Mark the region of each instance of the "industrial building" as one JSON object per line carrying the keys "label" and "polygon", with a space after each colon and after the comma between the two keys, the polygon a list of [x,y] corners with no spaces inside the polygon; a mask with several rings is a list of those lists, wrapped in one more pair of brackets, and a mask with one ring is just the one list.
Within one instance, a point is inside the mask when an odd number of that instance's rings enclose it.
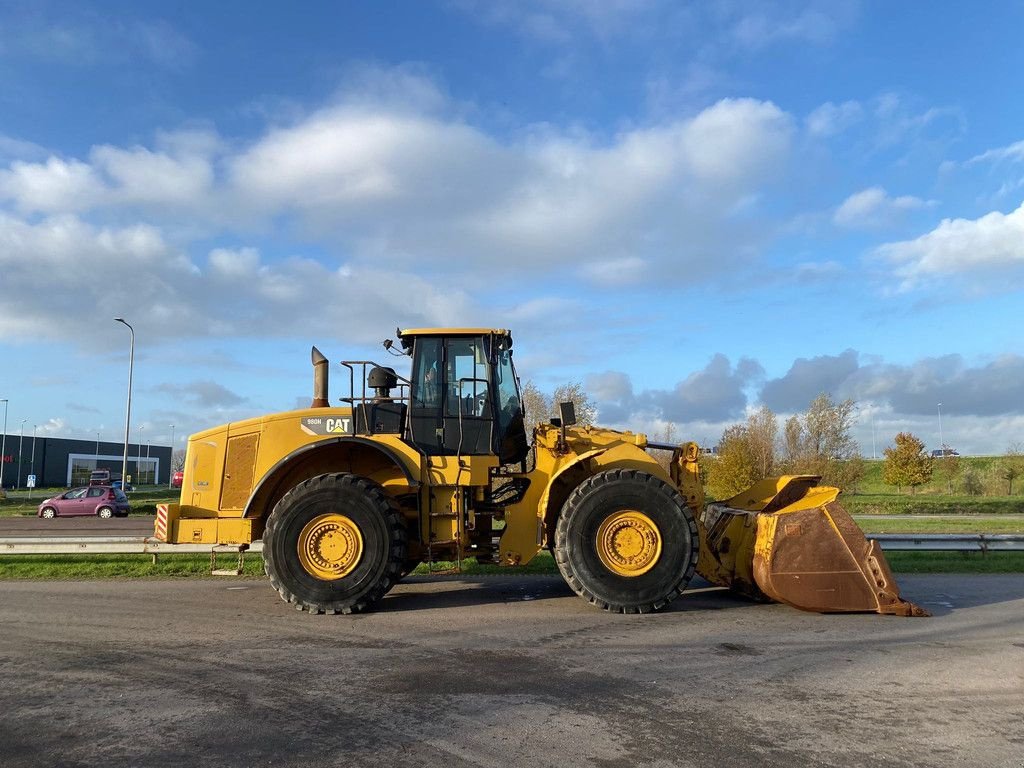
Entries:
{"label": "industrial building", "polygon": [[[124,443],[47,437],[24,437],[18,434],[7,434],[4,444],[2,483],[6,489],[27,488],[30,476],[35,475],[35,488],[69,487],[88,484],[90,473],[95,469],[109,469],[113,479],[121,479]],[[144,445],[129,442],[127,473],[130,483],[136,485],[167,484],[170,479],[172,450],[170,446]]]}

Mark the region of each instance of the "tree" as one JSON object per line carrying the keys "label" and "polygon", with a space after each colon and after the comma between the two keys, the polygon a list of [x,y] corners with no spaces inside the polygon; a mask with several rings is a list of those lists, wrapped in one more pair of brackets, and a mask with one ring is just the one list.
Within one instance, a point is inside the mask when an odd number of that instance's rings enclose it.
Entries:
{"label": "tree", "polygon": [[757,480],[756,459],[752,451],[747,428],[743,425],[737,424],[726,429],[718,446],[718,454],[714,461],[708,463],[707,477],[707,486],[709,494],[716,499],[726,499],[747,488]]}
{"label": "tree", "polygon": [[969,467],[964,474],[963,481],[963,488],[965,493],[972,496],[980,496],[983,491],[983,483],[978,473],[973,467]]}
{"label": "tree", "polygon": [[550,402],[546,395],[536,386],[532,380],[528,380],[523,384],[521,393],[522,397],[525,423],[529,432],[535,425],[547,419],[550,409]]}
{"label": "tree", "polygon": [[867,474],[867,463],[861,455],[857,454],[844,461],[833,463],[829,469],[829,482],[850,493],[859,493],[859,484]]}
{"label": "tree", "polygon": [[813,400],[805,414],[792,416],[785,423],[783,440],[785,460],[784,465],[787,472],[820,475],[827,483],[845,487],[854,484],[863,477],[865,467],[860,463],[849,463],[860,456],[858,446],[851,434],[856,407],[855,403],[851,398],[836,404],[829,395],[822,393]]}
{"label": "tree", "polygon": [[857,453],[857,445],[850,433],[856,409],[854,401],[850,399],[835,404],[827,394],[821,393],[811,404],[804,418],[804,451],[816,460],[846,460]]}
{"label": "tree", "polygon": [[172,471],[181,471],[184,469],[186,456],[186,451],[181,449],[174,451],[171,464],[172,468]]}
{"label": "tree", "polygon": [[963,467],[960,461],[960,457],[955,455],[946,455],[936,461],[934,465],[936,473],[940,479],[944,481],[949,495],[953,494],[955,481],[961,474]]}
{"label": "tree", "polygon": [[544,393],[530,379],[522,387],[522,394],[525,422],[531,430],[534,425],[559,417],[559,403],[564,402],[574,402],[575,407],[576,423],[581,426],[589,426],[595,423],[597,412],[594,404],[580,382],[571,381],[557,387],[551,397]]}
{"label": "tree", "polygon": [[746,436],[750,446],[750,452],[754,461],[758,479],[762,479],[771,475],[775,464],[776,446],[778,427],[775,415],[767,406],[763,406],[758,410],[748,416],[746,428]]}
{"label": "tree", "polygon": [[800,460],[803,447],[803,427],[799,416],[793,415],[785,422],[784,429],[784,451],[786,464],[791,467],[796,465]]}
{"label": "tree", "polygon": [[886,448],[884,452],[885,456],[883,467],[883,481],[887,484],[896,486],[900,492],[903,486],[909,486],[913,493],[917,487],[929,481],[933,470],[931,458],[925,454],[923,441],[910,433],[902,432],[895,436],[895,446]]}
{"label": "tree", "polygon": [[1024,474],[1024,454],[1022,452],[1020,443],[1009,446],[1006,456],[997,464],[997,473],[999,477],[1007,482],[1007,495],[1013,495],[1013,483],[1016,478]]}

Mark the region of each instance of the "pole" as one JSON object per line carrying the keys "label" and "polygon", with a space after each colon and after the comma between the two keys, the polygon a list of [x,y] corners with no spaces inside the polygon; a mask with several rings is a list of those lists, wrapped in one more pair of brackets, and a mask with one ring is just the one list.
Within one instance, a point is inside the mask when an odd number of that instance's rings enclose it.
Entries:
{"label": "pole", "polygon": [[938,417],[938,421],[940,440],[940,456],[945,458],[945,447],[943,439],[942,431],[941,416],[941,402],[937,404]]}
{"label": "pole", "polygon": [[20,483],[22,467],[22,455],[23,435],[24,425],[28,419],[23,419],[21,422],[19,444],[19,451],[18,470],[16,480],[16,490],[20,489]]}
{"label": "pole", "polygon": [[[36,431],[38,425],[34,425],[33,428],[32,451],[31,454],[31,469],[30,474],[35,475],[34,463],[34,459],[36,439]],[[29,495],[29,499],[32,494],[30,488]],[[36,486],[40,485],[37,479]]]}
{"label": "pole", "polygon": [[95,469],[98,469],[98,462],[100,434],[98,431],[96,434],[95,460],[96,464]]}
{"label": "pole", "polygon": [[171,434],[171,444],[170,459],[168,465],[168,487],[170,490],[172,484],[173,472],[174,436],[175,424],[170,424]]}
{"label": "pole", "polygon": [[127,492],[127,477],[128,447],[130,431],[131,396],[132,386],[134,351],[134,328],[122,318],[114,318],[115,321],[123,324],[130,330],[130,353],[126,410],[123,462],[122,467],[122,492]]}
{"label": "pole", "polygon": [[871,425],[872,427],[872,458],[876,460],[876,442],[875,423],[873,415],[872,417]]}
{"label": "pole", "polygon": [[5,452],[6,442],[7,414],[8,410],[8,399],[3,399],[4,407],[4,421],[2,442],[0,442],[0,490],[4,488],[3,481],[3,473],[6,460],[6,450]]}

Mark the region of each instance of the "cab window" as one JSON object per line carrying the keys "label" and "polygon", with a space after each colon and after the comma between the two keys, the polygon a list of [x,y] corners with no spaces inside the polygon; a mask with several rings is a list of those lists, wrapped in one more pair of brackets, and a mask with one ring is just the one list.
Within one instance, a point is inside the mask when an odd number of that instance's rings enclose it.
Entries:
{"label": "cab window", "polygon": [[447,416],[483,416],[486,410],[487,376],[486,358],[481,347],[481,338],[455,338],[448,340],[447,346],[448,388],[445,411]]}

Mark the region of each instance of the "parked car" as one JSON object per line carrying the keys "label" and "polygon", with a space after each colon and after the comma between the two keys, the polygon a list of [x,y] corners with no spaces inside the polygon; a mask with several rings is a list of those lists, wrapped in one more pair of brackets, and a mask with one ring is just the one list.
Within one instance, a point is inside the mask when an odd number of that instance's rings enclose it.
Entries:
{"label": "parked car", "polygon": [[131,483],[123,484],[121,480],[117,480],[110,484],[114,489],[128,491],[134,491],[135,489]]}
{"label": "parked car", "polygon": [[183,471],[175,471],[172,476],[171,486],[175,488],[180,488],[183,483]]}
{"label": "parked car", "polygon": [[99,469],[91,472],[89,485],[110,485],[111,476],[109,469]]}
{"label": "parked car", "polygon": [[88,486],[73,489],[44,501],[38,507],[38,517],[49,519],[59,516],[92,515],[105,519],[115,516],[127,516],[130,510],[130,504],[127,497],[121,490],[108,486]]}

